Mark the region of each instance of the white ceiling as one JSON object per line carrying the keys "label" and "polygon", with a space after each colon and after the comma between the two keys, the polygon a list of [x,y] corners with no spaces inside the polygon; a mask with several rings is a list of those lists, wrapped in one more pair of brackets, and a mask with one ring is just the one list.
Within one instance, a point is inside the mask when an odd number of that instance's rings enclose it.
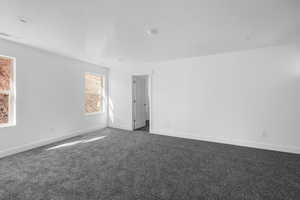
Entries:
{"label": "white ceiling", "polygon": [[[296,41],[300,35],[300,0],[294,0],[47,0],[0,0],[0,33],[5,33],[12,36],[4,38],[38,47],[82,60],[97,64],[112,63],[116,61],[151,62],[212,54],[267,46]],[[158,34],[150,36],[146,31],[152,28],[158,29]],[[21,23],[17,17],[25,17],[29,22]]]}

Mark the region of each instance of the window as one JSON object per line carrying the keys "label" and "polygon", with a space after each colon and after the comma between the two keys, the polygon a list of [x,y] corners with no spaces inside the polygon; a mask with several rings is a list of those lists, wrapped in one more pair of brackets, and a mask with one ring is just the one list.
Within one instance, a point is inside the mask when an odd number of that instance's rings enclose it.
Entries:
{"label": "window", "polygon": [[0,127],[3,127],[16,124],[15,123],[15,97],[14,90],[15,92],[14,79],[14,73],[15,59],[13,58],[8,57],[4,56],[0,56]]}
{"label": "window", "polygon": [[102,112],[104,111],[103,106],[103,92],[104,92],[103,88],[104,82],[104,78],[103,76],[90,73],[86,73],[85,76],[85,112],[86,114],[90,114]]}

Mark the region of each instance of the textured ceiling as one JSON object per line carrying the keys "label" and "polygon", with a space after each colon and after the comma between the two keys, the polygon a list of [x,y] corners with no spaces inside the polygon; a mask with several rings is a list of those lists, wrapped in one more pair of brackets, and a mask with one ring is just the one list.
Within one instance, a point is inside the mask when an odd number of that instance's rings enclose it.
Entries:
{"label": "textured ceiling", "polygon": [[[205,55],[238,50],[255,48],[296,41],[300,34],[300,0],[294,0],[53,0],[49,1],[33,0],[0,0],[1,5],[0,11],[0,37],[23,43],[96,64],[113,63],[117,61],[144,62],[152,62]],[[150,35],[146,32],[152,28],[158,29],[158,34]],[[21,23],[18,17],[24,17],[28,23]],[[1,33],[7,34],[11,37],[1,36]]]}

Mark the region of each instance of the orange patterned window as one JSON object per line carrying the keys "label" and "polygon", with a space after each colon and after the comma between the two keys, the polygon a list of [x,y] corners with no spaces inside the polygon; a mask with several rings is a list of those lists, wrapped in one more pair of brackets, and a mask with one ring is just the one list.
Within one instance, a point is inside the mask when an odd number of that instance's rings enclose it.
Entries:
{"label": "orange patterned window", "polygon": [[0,126],[5,126],[9,124],[13,124],[15,120],[14,119],[14,113],[15,107],[14,109],[15,104],[14,85],[14,78],[13,78],[15,59],[4,56],[0,56]]}
{"label": "orange patterned window", "polygon": [[85,113],[89,114],[103,112],[103,90],[104,80],[103,76],[90,73],[86,73],[85,76]]}

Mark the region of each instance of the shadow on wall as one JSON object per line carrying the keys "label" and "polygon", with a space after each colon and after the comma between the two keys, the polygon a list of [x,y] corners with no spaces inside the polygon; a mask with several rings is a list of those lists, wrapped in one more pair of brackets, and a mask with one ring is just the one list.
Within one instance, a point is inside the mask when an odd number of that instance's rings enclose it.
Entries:
{"label": "shadow on wall", "polygon": [[[228,77],[221,83],[209,82],[207,91],[203,88],[199,89],[199,95],[195,97],[194,92],[190,91],[184,98],[187,106],[183,107],[189,111],[182,111],[183,115],[187,120],[188,124],[185,128],[188,132],[195,133],[198,127],[195,128],[195,124],[199,124],[199,122],[204,122],[198,132],[212,131],[208,134],[214,137],[228,139],[228,135],[224,136],[224,132],[228,132],[234,140],[248,141],[279,146],[284,146],[293,148],[299,146],[300,137],[299,133],[300,129],[300,108],[299,104],[300,100],[300,76],[290,75],[284,70],[278,74],[256,77],[254,71],[250,78],[254,80],[234,80],[235,77]],[[185,88],[193,88],[198,82],[191,82]],[[196,118],[188,113],[198,112],[200,117]],[[201,105],[195,109],[196,104]],[[193,77],[188,80],[196,80]],[[237,87],[236,83],[241,83]]]}
{"label": "shadow on wall", "polygon": [[[265,115],[265,122],[268,128],[269,126],[271,130],[265,130],[265,133],[262,135],[266,141],[271,140],[273,135],[276,135],[276,137],[281,137],[276,140],[279,144],[278,139],[284,144],[291,144],[295,146],[299,146],[300,136],[299,137],[300,125],[299,121],[300,117],[300,108],[299,104],[300,100],[300,76],[295,77],[295,76],[289,79],[285,82],[277,87],[272,88],[271,95],[267,97],[266,107],[263,114]],[[271,143],[274,141],[270,141]]]}

